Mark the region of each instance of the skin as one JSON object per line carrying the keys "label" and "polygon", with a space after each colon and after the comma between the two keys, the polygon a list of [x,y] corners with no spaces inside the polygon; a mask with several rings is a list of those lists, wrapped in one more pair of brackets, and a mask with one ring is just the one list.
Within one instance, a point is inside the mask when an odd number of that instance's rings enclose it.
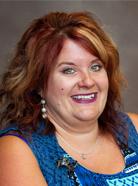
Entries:
{"label": "skin", "polygon": [[[120,152],[120,150],[110,135],[102,135],[99,130],[98,125],[98,118],[104,108],[108,92],[108,81],[107,74],[103,66],[100,70],[98,66],[93,66],[94,64],[103,65],[97,58],[97,57],[89,53],[79,45],[70,40],[66,40],[63,48],[57,60],[57,64],[51,73],[48,85],[48,90],[45,96],[47,100],[47,104],[48,116],[55,126],[57,132],[75,148],[82,152],[85,152],[92,147],[96,150],[89,156],[87,160],[82,160],[79,155],[75,153],[57,136],[58,141],[61,146],[65,150],[82,165],[93,171],[101,173],[108,173],[110,174],[118,172],[124,168],[124,160]],[[48,186],[42,174],[36,159],[31,150],[25,142],[14,136],[5,136],[0,138],[0,182],[2,186]],[[90,93],[93,92],[97,92],[97,96],[94,102],[88,103],[77,103],[70,97],[73,95]],[[138,115],[130,113],[129,115],[133,121],[138,131]],[[96,71],[93,69],[99,69]]]}
{"label": "skin", "polygon": [[[59,56],[57,60],[57,63],[50,75],[48,85],[48,90],[46,94],[47,106],[48,117],[55,126],[56,130],[56,135],[59,143],[62,148],[82,165],[91,170],[98,172],[104,172],[111,173],[117,172],[124,167],[124,161],[120,150],[110,135],[101,134],[98,125],[98,119],[100,115],[103,111],[107,99],[108,89],[108,80],[107,73],[101,61],[95,56],[87,51],[78,44],[73,41],[68,39],[66,40]],[[85,95],[92,92],[97,92],[97,96],[94,102],[79,103],[75,101],[72,98],[73,95]],[[79,155],[75,152],[65,143],[63,141],[60,136],[66,141],[75,149],[80,152],[88,152],[88,149],[97,149],[89,155],[87,160],[82,160]],[[103,154],[103,149],[100,147],[104,147],[105,154]],[[107,166],[113,164],[114,168]],[[112,160],[111,157],[115,157]],[[91,163],[89,161],[91,158]],[[108,152],[110,149],[110,153]]]}
{"label": "skin", "polygon": [[133,123],[134,124],[137,131],[138,133],[138,114],[134,113],[127,113],[131,119]]}
{"label": "skin", "polygon": [[[57,125],[61,128],[71,133],[86,133],[91,130],[93,127],[97,126],[98,121],[97,120],[99,116],[102,112],[105,106],[106,101],[108,92],[108,79],[106,71],[103,66],[102,62],[95,56],[88,52],[78,44],[71,40],[67,39],[64,43],[64,45],[58,58],[57,63],[50,75],[48,85],[48,90],[46,94],[48,116],[51,121],[57,126]],[[72,99],[72,95],[85,95],[90,93],[94,93],[96,92],[97,94],[96,100],[90,103],[78,103]]]}
{"label": "skin", "polygon": [[[67,142],[69,138],[72,146],[80,151],[85,152],[97,141],[97,138],[101,138],[99,134],[100,132],[98,126],[98,117],[102,112],[105,106],[106,101],[108,92],[108,80],[107,73],[101,61],[95,56],[87,51],[78,44],[68,38],[64,43],[64,45],[58,57],[56,65],[53,70],[50,74],[48,85],[48,90],[45,96],[47,103],[47,107],[48,117],[54,125],[56,129],[57,134],[60,134]],[[97,92],[97,96],[94,102],[88,103],[79,103],[73,100],[71,96],[78,95],[84,95]],[[64,146],[59,138],[58,140],[60,145],[64,148]]]}
{"label": "skin", "polygon": [[0,185],[3,186],[39,186],[47,186],[47,184],[42,174],[36,159],[33,154],[31,150],[26,143],[17,137],[13,136],[5,136],[0,138]]}
{"label": "skin", "polygon": [[[98,127],[98,119],[104,108],[107,99],[108,89],[108,80],[107,73],[103,66],[101,61],[95,56],[87,51],[78,44],[71,40],[67,39],[64,43],[64,45],[58,58],[57,63],[50,75],[48,85],[48,90],[45,96],[47,103],[47,107],[48,117],[54,125],[56,129],[56,135],[59,143],[62,148],[82,165],[91,170],[96,172],[109,174],[118,172],[123,169],[125,165],[123,157],[118,146],[114,140],[111,135],[105,134],[101,134]],[[77,95],[84,95],[95,92],[98,94],[94,102],[88,103],[77,102],[72,99],[72,96]],[[88,152],[88,149],[92,148],[96,149],[91,155],[90,153],[88,160],[82,160],[79,155],[70,148],[70,146],[80,152]],[[59,137],[61,136],[67,142],[71,145],[69,146]],[[92,162],[90,163],[89,159],[90,157]],[[110,166],[112,163],[113,167]],[[96,67],[96,71],[94,67]]]}

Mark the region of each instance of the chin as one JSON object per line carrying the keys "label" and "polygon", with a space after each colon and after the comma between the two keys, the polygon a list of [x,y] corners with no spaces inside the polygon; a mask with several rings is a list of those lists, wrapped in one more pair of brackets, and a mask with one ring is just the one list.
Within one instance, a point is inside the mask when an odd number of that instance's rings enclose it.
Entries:
{"label": "chin", "polygon": [[82,111],[77,117],[79,120],[86,121],[91,121],[96,120],[94,121],[98,120],[98,118],[100,114],[99,112],[93,113],[95,112],[90,112],[87,111],[83,113]]}

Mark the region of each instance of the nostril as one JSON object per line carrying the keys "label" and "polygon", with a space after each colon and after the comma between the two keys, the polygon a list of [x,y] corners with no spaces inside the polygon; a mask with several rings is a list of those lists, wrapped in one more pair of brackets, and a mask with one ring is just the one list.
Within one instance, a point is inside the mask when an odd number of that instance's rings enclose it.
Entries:
{"label": "nostril", "polygon": [[86,75],[82,77],[81,78],[78,84],[80,88],[85,87],[86,88],[93,87],[95,84],[95,82],[93,78],[89,75]]}

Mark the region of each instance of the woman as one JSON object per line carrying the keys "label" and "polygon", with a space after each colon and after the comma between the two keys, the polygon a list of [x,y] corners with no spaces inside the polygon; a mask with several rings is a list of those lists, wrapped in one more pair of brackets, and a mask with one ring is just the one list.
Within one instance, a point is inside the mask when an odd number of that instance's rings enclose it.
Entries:
{"label": "woman", "polygon": [[24,34],[18,44],[15,55],[7,71],[3,77],[0,90],[1,94],[1,128],[0,151],[0,178],[2,186],[44,186],[48,185],[52,186],[85,185],[94,186],[105,185],[137,185],[138,179],[138,141],[136,128],[138,128],[138,118],[136,114],[130,114],[131,119],[124,113],[120,111],[121,102],[120,89],[124,82],[122,75],[119,68],[119,55],[116,47],[112,40],[108,37],[96,21],[93,16],[88,13],[81,12],[75,13],[60,13],[56,12],[47,15],[34,21]]}

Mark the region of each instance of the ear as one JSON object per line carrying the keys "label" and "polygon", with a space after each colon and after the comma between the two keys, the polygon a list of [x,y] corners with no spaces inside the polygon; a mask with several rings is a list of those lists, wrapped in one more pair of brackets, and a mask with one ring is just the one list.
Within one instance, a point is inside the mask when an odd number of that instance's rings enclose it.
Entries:
{"label": "ear", "polygon": [[39,91],[39,95],[41,96],[41,99],[43,99],[47,100],[46,92],[44,90],[40,90],[42,91]]}
{"label": "ear", "polygon": [[40,99],[44,98],[44,94],[43,90],[39,90],[38,95],[42,98]]}
{"label": "ear", "polygon": [[130,118],[132,121],[138,133],[138,114],[134,113],[127,113]]}

